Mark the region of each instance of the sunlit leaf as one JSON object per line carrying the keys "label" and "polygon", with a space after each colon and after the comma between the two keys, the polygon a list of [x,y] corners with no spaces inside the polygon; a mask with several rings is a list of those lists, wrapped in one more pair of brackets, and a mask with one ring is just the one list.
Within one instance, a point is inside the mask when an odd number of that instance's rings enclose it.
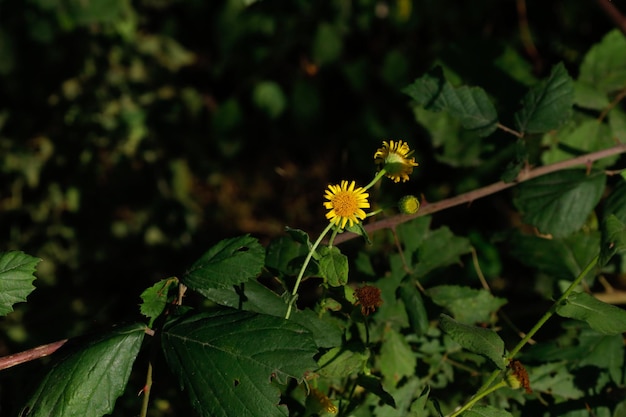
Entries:
{"label": "sunlit leaf", "polygon": [[[145,333],[145,325],[135,324],[120,328],[89,341],[85,345],[69,347],[66,343],[55,355],[66,355],[56,362],[40,383],[37,389],[27,402],[19,415],[25,417],[74,416],[99,417],[112,412],[117,398],[123,393],[129,378],[133,364],[141,346]],[[67,348],[72,353],[66,353]]]}
{"label": "sunlit leaf", "polygon": [[35,288],[32,284],[35,278],[34,274],[37,264],[42,260],[18,251],[0,253],[0,315],[5,315],[13,311],[13,305],[19,302],[26,301],[26,298]]}
{"label": "sunlit leaf", "polygon": [[272,382],[286,383],[288,378],[302,379],[306,372],[315,369],[316,365],[312,358],[316,350],[315,344],[307,330],[293,322],[272,316],[236,310],[226,310],[209,314],[200,314],[182,318],[166,325],[162,333],[162,345],[164,354],[170,368],[188,395],[191,403],[201,416],[212,417],[247,416],[253,417],[288,416],[288,411],[285,406],[279,406],[280,391]]}
{"label": "sunlit leaf", "polygon": [[461,286],[446,285],[429,288],[426,294],[431,297],[434,303],[448,309],[456,320],[465,324],[486,323],[490,322],[493,314],[506,303],[506,299],[495,297],[488,291]]}
{"label": "sunlit leaf", "polygon": [[487,136],[497,129],[498,116],[494,106],[483,89],[476,87],[470,87],[464,86],[455,88],[446,80],[440,67],[436,67],[428,73],[417,79],[402,91],[408,95],[419,105],[428,110],[437,111],[445,111],[458,120],[464,128],[474,132],[480,136]]}
{"label": "sunlit leaf", "polygon": [[244,236],[220,241],[203,255],[186,273],[181,280],[185,285],[203,295],[211,288],[228,288],[246,281],[260,273],[264,263],[265,251],[256,239],[249,236]]}
{"label": "sunlit leaf", "polygon": [[562,124],[571,116],[574,97],[574,91],[573,82],[562,62],[553,68],[549,77],[530,89],[522,101],[522,107],[515,115],[515,119],[516,125],[519,131],[527,133],[539,133],[558,128]]}
{"label": "sunlit leaf", "polygon": [[523,183],[517,189],[518,193],[514,201],[515,204],[522,213],[524,222],[534,226],[542,233],[559,237],[566,236],[581,228],[602,195],[606,178],[603,172],[594,172],[588,175],[582,170],[564,170],[542,176]]}
{"label": "sunlit leaf", "polygon": [[572,293],[563,304],[557,307],[557,313],[561,316],[587,322],[593,329],[604,334],[612,335],[626,332],[626,311],[615,306],[603,302],[586,293]]}
{"label": "sunlit leaf", "polygon": [[581,65],[578,80],[583,83],[590,85],[606,94],[618,91],[626,86],[626,56],[623,52],[626,48],[626,39],[621,31],[614,29],[605,36],[600,43],[593,46],[586,54]]}
{"label": "sunlit leaf", "polygon": [[494,331],[485,328],[472,326],[461,323],[442,313],[440,317],[440,328],[464,348],[472,352],[488,358],[500,369],[504,369],[506,365],[504,358],[505,349],[503,340]]}

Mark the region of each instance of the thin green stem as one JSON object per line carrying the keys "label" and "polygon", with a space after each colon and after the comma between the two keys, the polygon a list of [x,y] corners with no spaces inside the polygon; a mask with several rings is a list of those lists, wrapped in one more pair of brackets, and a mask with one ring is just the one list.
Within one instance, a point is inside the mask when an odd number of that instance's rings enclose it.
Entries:
{"label": "thin green stem", "polygon": [[484,391],[476,395],[462,407],[460,409],[449,415],[449,417],[455,417],[461,414],[471,408],[477,402],[486,396],[499,389],[507,386],[506,380],[505,382],[504,380],[499,383]]}
{"label": "thin green stem", "polygon": [[285,319],[289,319],[293,305],[295,301],[298,290],[305,271],[315,251],[323,239],[326,234],[332,229],[334,225],[333,223],[329,223],[329,225],[325,228],[317,239],[312,246],[304,261],[300,271],[293,289],[291,298],[288,304],[287,313],[286,311]]}
{"label": "thin green stem", "polygon": [[371,182],[364,187],[363,186],[364,190],[368,190],[370,188],[376,183],[386,174],[386,170],[383,168],[378,172]]}
{"label": "thin green stem", "polygon": [[545,323],[550,318],[556,313],[557,309],[567,298],[576,287],[580,284],[583,279],[596,265],[599,259],[599,255],[596,255],[563,293],[553,304],[550,308],[538,321],[519,343],[511,351],[509,355],[509,359],[514,358],[516,354],[520,351]]}
{"label": "thin green stem", "polygon": [[146,417],[147,415],[150,397],[150,393],[152,384],[152,373],[153,369],[151,361],[148,361],[148,366],[145,385],[143,389],[143,396],[140,417]]}

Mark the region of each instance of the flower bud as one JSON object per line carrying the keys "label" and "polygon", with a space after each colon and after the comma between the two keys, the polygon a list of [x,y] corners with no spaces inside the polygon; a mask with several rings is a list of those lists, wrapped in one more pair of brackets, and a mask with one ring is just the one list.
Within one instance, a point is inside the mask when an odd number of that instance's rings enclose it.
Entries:
{"label": "flower bud", "polygon": [[407,195],[400,199],[398,205],[399,211],[403,214],[416,214],[420,207],[420,203],[417,197],[411,195]]}

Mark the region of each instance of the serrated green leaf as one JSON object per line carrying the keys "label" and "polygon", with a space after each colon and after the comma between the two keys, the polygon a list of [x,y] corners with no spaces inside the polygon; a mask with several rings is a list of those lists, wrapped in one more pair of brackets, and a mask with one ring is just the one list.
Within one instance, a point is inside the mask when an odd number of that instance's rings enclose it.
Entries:
{"label": "serrated green leaf", "polygon": [[13,311],[13,305],[19,302],[26,301],[27,296],[36,288],[32,284],[35,278],[34,274],[37,264],[42,260],[26,254],[20,251],[12,251],[0,253],[0,315],[5,315]]}
{"label": "serrated green leaf", "polygon": [[319,248],[320,259],[319,260],[319,273],[328,285],[335,287],[345,285],[348,280],[348,274],[349,266],[347,257],[341,253],[337,247],[333,246],[334,247],[325,247]]}
{"label": "serrated green leaf", "polygon": [[429,327],[429,322],[427,313],[421,294],[413,282],[403,282],[398,289],[398,292],[403,303],[412,328],[414,333],[419,336],[425,334]]}
{"label": "serrated green leaf", "polygon": [[578,80],[587,84],[606,94],[609,94],[620,90],[626,86],[626,56],[623,52],[626,48],[626,40],[623,34],[618,29],[614,29],[605,36],[601,41],[590,49],[585,56],[581,65]]}
{"label": "serrated green leaf", "polygon": [[162,331],[162,347],[168,365],[190,397],[190,402],[201,416],[210,417],[248,416],[253,417],[288,416],[287,408],[279,405],[280,390],[271,383],[273,379],[284,385],[289,377],[301,380],[306,372],[317,368],[312,356],[316,353],[315,344],[307,330],[291,321],[272,316],[230,309],[209,314],[202,314],[185,317],[167,324]]}
{"label": "serrated green leaf", "polygon": [[488,405],[476,405],[471,409],[467,411],[462,414],[463,417],[512,417],[512,414],[505,410]]}
{"label": "serrated green leaf", "polygon": [[418,262],[414,269],[415,276],[422,277],[433,270],[437,268],[448,266],[452,264],[460,262],[460,255],[471,252],[471,246],[468,239],[456,236],[446,227],[442,227],[429,233],[422,243],[417,253]]}
{"label": "serrated green leaf", "polygon": [[591,328],[604,334],[611,335],[626,332],[626,311],[617,307],[605,303],[586,293],[572,293],[563,304],[557,307],[557,312],[560,316],[570,318],[587,322]]}
{"label": "serrated green leaf", "polygon": [[369,351],[364,351],[361,346],[353,346],[349,345],[332,348],[322,355],[318,361],[319,370],[318,373],[322,376],[332,378],[344,378],[351,375],[360,373],[364,370],[369,358]]}
{"label": "serrated green leaf", "polygon": [[[211,289],[207,291],[206,298],[223,306],[285,318],[287,307],[285,300],[256,280],[250,280],[237,289],[233,288],[225,289]],[[316,346],[327,348],[341,345],[343,331],[335,322],[318,317],[312,310],[293,310],[290,319],[309,330],[314,338]]]}
{"label": "serrated green leaf", "polygon": [[222,240],[205,253],[186,273],[180,281],[188,287],[204,295],[210,288],[228,288],[246,281],[251,278],[256,277],[261,271],[264,263],[265,253],[264,249],[256,239],[249,236],[244,236]]}
{"label": "serrated green leaf", "polygon": [[522,108],[515,115],[515,122],[519,131],[525,133],[540,133],[555,129],[562,125],[565,121],[571,117],[574,94],[574,90],[573,81],[562,63],[560,63],[553,68],[548,78],[531,88],[522,100]]}
{"label": "serrated green leaf", "polygon": [[168,294],[170,289],[173,286],[178,284],[178,279],[174,277],[166,279],[160,281],[143,291],[140,297],[143,301],[140,306],[140,312],[150,319],[148,327],[152,327],[154,321],[163,311],[168,301]]}
{"label": "serrated green leaf", "polygon": [[544,365],[528,368],[529,377],[532,389],[538,392],[548,392],[553,396],[560,399],[566,399],[571,400],[581,398],[586,394],[579,389],[574,382],[574,375],[571,374],[563,362],[553,362]]}
{"label": "serrated green leaf", "polygon": [[443,285],[428,289],[426,294],[431,297],[434,303],[448,309],[456,320],[466,324],[485,323],[489,323],[494,313],[508,301],[506,299],[495,297],[486,290],[473,289],[468,287],[448,285]]}
{"label": "serrated green leaf", "polygon": [[472,326],[461,323],[442,313],[440,317],[440,325],[441,329],[464,348],[472,352],[488,358],[500,369],[504,369],[506,366],[504,358],[505,349],[503,340],[494,331],[485,328]]}
{"label": "serrated green leaf", "polygon": [[594,172],[588,175],[582,170],[564,170],[542,176],[523,183],[517,188],[518,193],[513,202],[522,213],[524,223],[535,226],[541,233],[550,234],[555,237],[561,237],[569,235],[582,227],[603,193],[606,177],[603,172]]}
{"label": "serrated green leaf", "polygon": [[602,228],[602,242],[599,263],[601,265],[605,265],[614,255],[626,252],[626,224],[622,222],[612,213],[609,217],[604,220]]}
{"label": "serrated green leaf", "polygon": [[416,357],[403,335],[395,331],[387,332],[383,341],[380,354],[378,357],[378,366],[387,383],[396,386],[403,377],[407,377],[414,374],[417,361]]}
{"label": "serrated green leaf", "polygon": [[441,67],[437,67],[413,82],[402,91],[415,100],[417,104],[429,110],[436,111],[445,111],[458,120],[464,128],[474,132],[481,137],[487,136],[497,129],[498,116],[494,106],[483,89],[476,87],[463,86],[455,89],[445,78]]}
{"label": "serrated green leaf", "polygon": [[[89,341],[55,363],[43,379],[34,393],[26,403],[19,415],[23,417],[47,417],[52,416],[75,417],[100,417],[113,411],[115,400],[123,393],[129,378],[133,364],[141,346],[145,333],[145,324],[132,324],[118,329]],[[54,354],[62,355],[68,345],[67,344]]]}

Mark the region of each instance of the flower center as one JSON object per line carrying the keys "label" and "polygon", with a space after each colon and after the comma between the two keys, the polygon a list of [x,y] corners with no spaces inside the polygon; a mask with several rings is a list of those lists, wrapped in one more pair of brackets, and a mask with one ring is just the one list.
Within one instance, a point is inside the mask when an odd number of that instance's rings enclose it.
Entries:
{"label": "flower center", "polygon": [[345,217],[353,216],[357,212],[358,208],[358,204],[357,200],[352,192],[339,192],[334,197],[332,201],[335,212],[338,216]]}

